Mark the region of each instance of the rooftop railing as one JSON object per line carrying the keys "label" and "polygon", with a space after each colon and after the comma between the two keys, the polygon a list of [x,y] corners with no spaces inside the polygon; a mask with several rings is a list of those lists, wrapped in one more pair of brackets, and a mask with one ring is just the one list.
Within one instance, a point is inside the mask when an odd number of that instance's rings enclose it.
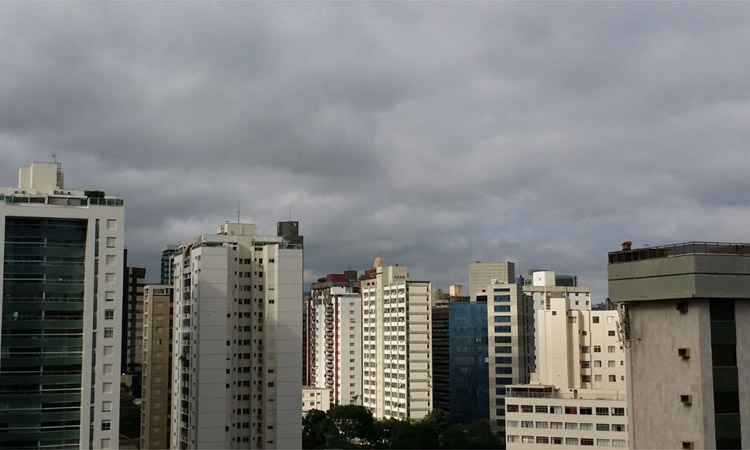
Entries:
{"label": "rooftop railing", "polygon": [[750,256],[750,243],[705,242],[694,241],[692,242],[678,243],[660,246],[649,247],[627,250],[614,251],[609,253],[609,264],[615,264],[636,261],[674,256],[693,254],[702,254]]}

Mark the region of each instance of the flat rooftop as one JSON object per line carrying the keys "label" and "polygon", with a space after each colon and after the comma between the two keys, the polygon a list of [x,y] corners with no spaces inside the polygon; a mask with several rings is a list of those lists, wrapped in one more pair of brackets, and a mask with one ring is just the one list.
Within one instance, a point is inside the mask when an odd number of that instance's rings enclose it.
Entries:
{"label": "flat rooftop", "polygon": [[693,254],[708,255],[729,255],[750,256],[750,243],[707,242],[692,241],[690,242],[676,243],[659,246],[638,248],[634,249],[609,252],[609,264],[615,264],[650,259]]}

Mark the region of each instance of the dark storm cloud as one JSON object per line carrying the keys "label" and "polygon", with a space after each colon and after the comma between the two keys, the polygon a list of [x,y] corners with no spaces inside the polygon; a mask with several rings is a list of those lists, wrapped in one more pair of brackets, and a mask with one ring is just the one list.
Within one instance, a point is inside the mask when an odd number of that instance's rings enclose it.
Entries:
{"label": "dark storm cloud", "polygon": [[511,258],[525,270],[539,266],[580,275],[600,299],[606,295],[606,252],[627,238],[646,245],[687,239],[748,240],[748,177],[750,129],[750,10],[745,5],[513,4],[332,5],[312,4],[92,5],[0,4],[0,136],[2,185],[14,184],[16,168],[32,159],[46,159],[54,151],[64,162],[69,186],[100,187],[127,199],[128,241],[132,263],[148,266],[155,280],[160,246],[212,230],[216,224],[233,218],[239,201],[243,217],[271,233],[276,220],[299,217],[306,240],[307,280],[326,272],[368,266],[376,253],[412,268],[413,275],[444,285],[466,279],[466,265],[473,260]]}

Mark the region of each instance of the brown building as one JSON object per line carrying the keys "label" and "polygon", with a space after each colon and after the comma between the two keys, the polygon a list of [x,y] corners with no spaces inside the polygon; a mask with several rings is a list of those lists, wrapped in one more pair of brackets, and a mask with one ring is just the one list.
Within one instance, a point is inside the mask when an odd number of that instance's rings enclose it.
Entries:
{"label": "brown building", "polygon": [[142,381],[141,449],[165,449],[170,448],[171,378],[172,300],[172,288],[165,285],[151,285],[144,288],[143,317]]}

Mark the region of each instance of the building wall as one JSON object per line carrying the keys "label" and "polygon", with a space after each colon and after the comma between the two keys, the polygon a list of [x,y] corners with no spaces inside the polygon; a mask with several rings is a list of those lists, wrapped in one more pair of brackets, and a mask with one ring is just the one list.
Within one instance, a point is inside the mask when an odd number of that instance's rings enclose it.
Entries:
{"label": "building wall", "polygon": [[[124,232],[124,210],[121,200],[105,198],[112,206],[85,205],[73,206],[85,198],[83,191],[65,191],[65,195],[44,191],[33,195],[43,203],[16,203],[15,197],[28,198],[27,194],[18,194],[12,189],[0,189],[0,258],[4,263],[0,272],[3,282],[0,288],[0,313],[5,320],[15,314],[37,314],[43,310],[57,315],[76,312],[72,296],[60,303],[47,300],[33,311],[22,310],[11,304],[8,285],[12,272],[8,271],[6,232],[7,217],[18,217],[80,220],[85,226],[85,243],[82,254],[72,255],[71,247],[58,249],[47,256],[56,258],[83,257],[83,281],[72,283],[82,285],[82,317],[53,325],[57,320],[45,315],[55,329],[82,329],[69,334],[75,348],[80,348],[80,353],[64,356],[72,373],[80,366],[80,376],[56,375],[55,382],[37,370],[32,373],[0,374],[0,386],[17,386],[13,393],[0,393],[0,421],[8,423],[9,431],[0,435],[0,447],[19,447],[19,442],[30,438],[32,431],[28,428],[14,432],[16,424],[33,429],[44,445],[70,445],[76,447],[117,448],[119,428],[121,330]],[[77,405],[58,410],[55,417],[64,417],[68,421],[81,421],[79,426],[67,426],[67,431],[44,432],[40,430],[42,421],[58,419],[44,417],[40,412],[42,402],[60,402]],[[67,381],[81,386],[64,393],[39,393],[40,385]],[[0,346],[4,354],[8,346],[19,347],[27,346],[28,340],[17,342],[4,333],[0,322]],[[48,278],[65,282],[68,272],[56,272],[50,264],[44,270]],[[41,351],[53,350],[55,339],[45,337]],[[32,320],[27,323],[29,330],[38,330],[43,322]],[[26,364],[20,355],[14,355],[12,366]],[[1,361],[5,372],[12,365],[7,362]],[[48,375],[52,365],[50,358],[46,363]],[[75,295],[76,288],[65,295]]]}
{"label": "building wall", "polygon": [[451,420],[469,423],[489,418],[488,361],[487,304],[477,303],[452,303],[450,307],[448,340],[449,338],[449,354],[448,358],[449,366],[449,382],[448,401]]}
{"label": "building wall", "polygon": [[281,238],[257,236],[252,224],[223,224],[218,235],[204,235],[199,240],[183,245],[182,254],[175,256],[175,309],[174,364],[173,381],[175,386],[172,402],[175,413],[172,424],[172,442],[183,448],[294,448],[301,446],[301,406],[302,336],[302,248],[289,248]]}
{"label": "building wall", "polygon": [[172,356],[170,351],[172,336],[172,287],[164,285],[145,286],[143,310],[143,364],[142,371],[143,375],[141,417],[141,448],[148,449],[163,449],[170,448],[171,397],[171,361]]}
{"label": "building wall", "polygon": [[[451,308],[447,302],[433,302],[432,315],[432,350],[433,354],[432,369],[433,395],[435,409],[439,409],[447,413],[451,413],[451,393],[450,370],[451,362],[449,337]],[[486,336],[486,324],[484,331]]]}
{"label": "building wall", "polygon": [[303,387],[302,390],[302,412],[306,413],[312,410],[316,410],[326,412],[329,410],[332,405],[331,391],[327,388]]}
{"label": "building wall", "polygon": [[528,339],[526,333],[528,328],[527,323],[533,319],[532,305],[523,298],[521,286],[517,284],[500,283],[488,285],[480,294],[487,297],[488,354],[489,382],[489,409],[490,423],[494,430],[502,434],[504,431],[505,385],[529,383],[529,369],[527,365]]}
{"label": "building wall", "polygon": [[364,278],[361,283],[363,307],[363,404],[370,409],[377,418],[421,419],[432,410],[431,323],[430,319],[431,303],[431,286],[429,282],[408,281],[408,270],[403,266],[378,266],[372,278]]}
{"label": "building wall", "polygon": [[515,283],[515,263],[508,261],[504,262],[476,262],[469,265],[469,290],[468,294],[471,298],[471,302],[475,302],[476,293],[485,288],[494,279],[502,283]]}
{"label": "building wall", "polygon": [[506,402],[506,444],[508,450],[521,449],[553,448],[558,449],[599,448],[628,448],[626,405],[624,398],[618,400],[604,399],[589,400],[583,399],[533,398],[507,397]]}
{"label": "building wall", "polygon": [[359,293],[343,293],[337,296],[337,325],[335,329],[336,335],[336,367],[334,383],[334,392],[333,403],[343,405],[362,405],[362,325],[361,321],[362,313],[362,301]]}

